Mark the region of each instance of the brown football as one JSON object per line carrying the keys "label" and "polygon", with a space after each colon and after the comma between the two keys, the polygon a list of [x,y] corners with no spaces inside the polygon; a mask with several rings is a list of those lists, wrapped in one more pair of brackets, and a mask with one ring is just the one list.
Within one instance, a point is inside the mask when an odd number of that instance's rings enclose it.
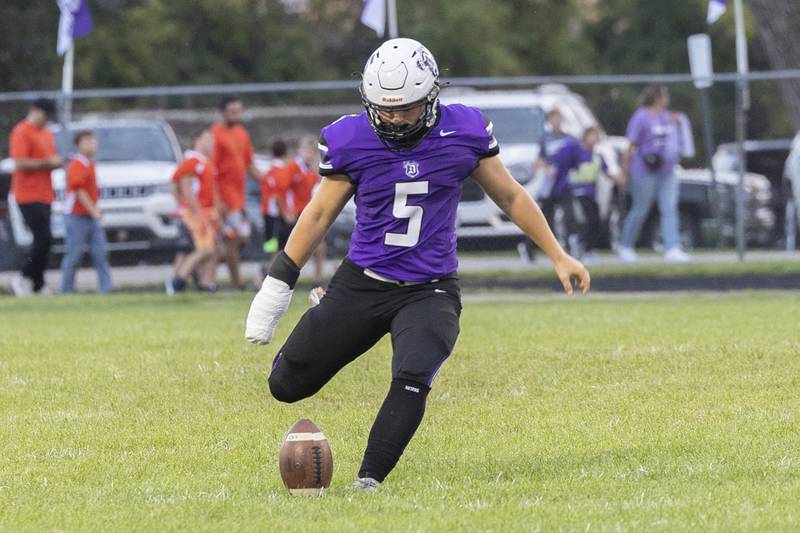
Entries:
{"label": "brown football", "polygon": [[304,419],[295,423],[288,431],[281,446],[279,458],[279,466],[282,479],[290,494],[297,495],[315,496],[320,495],[330,486],[333,469],[333,460],[330,446],[326,438],[316,425],[309,420]]}

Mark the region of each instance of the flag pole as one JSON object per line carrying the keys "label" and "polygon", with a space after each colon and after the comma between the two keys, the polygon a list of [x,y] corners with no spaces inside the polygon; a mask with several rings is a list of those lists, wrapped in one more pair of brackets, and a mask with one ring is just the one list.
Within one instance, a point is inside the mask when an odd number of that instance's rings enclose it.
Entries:
{"label": "flag pole", "polygon": [[398,29],[397,8],[396,4],[396,0],[387,0],[387,5],[389,30],[389,34],[390,40],[399,37]]}
{"label": "flag pole", "polygon": [[62,122],[66,124],[72,121],[72,98],[73,90],[74,68],[74,40],[70,45],[65,54],[62,76],[62,100],[63,104],[62,115]]}
{"label": "flag pole", "polygon": [[750,107],[750,95],[748,82],[745,77],[749,73],[748,53],[744,22],[744,16],[742,0],[734,0],[736,35],[736,50],[738,79],[737,83],[736,130],[739,158],[739,177],[736,192],[736,240],[738,260],[743,262],[746,248],[745,229],[745,210],[744,185],[747,160],[745,145],[747,122],[747,114]]}

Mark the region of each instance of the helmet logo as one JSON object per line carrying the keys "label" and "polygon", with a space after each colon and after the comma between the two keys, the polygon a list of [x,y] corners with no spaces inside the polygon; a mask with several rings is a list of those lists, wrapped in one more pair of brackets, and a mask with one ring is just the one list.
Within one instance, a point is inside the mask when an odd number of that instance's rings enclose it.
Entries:
{"label": "helmet logo", "polygon": [[391,104],[401,103],[405,100],[403,96],[385,96],[385,95],[381,97],[381,101],[384,103]]}
{"label": "helmet logo", "polygon": [[418,50],[417,67],[421,70],[429,70],[434,77],[438,77],[439,75],[438,68],[435,62],[429,52],[423,47]]}
{"label": "helmet logo", "polygon": [[405,173],[409,178],[416,178],[419,174],[419,163],[416,161],[405,161],[403,162]]}

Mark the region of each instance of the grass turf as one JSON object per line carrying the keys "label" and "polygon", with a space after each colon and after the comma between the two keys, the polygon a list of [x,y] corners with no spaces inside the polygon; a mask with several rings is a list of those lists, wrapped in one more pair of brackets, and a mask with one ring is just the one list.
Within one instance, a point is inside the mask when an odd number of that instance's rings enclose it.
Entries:
{"label": "grass turf", "polygon": [[[94,296],[0,301],[0,530],[485,530],[796,530],[800,525],[800,339],[797,328],[798,294],[755,293],[718,296],[670,296],[630,300],[578,299],[558,301],[464,304],[461,339],[431,392],[426,420],[393,474],[377,494],[353,494],[346,489],[358,467],[370,425],[388,387],[390,348],[387,339],[346,369],[314,398],[287,407],[268,398],[265,382],[274,349],[246,345],[241,337],[249,296],[236,294],[168,299],[156,295]],[[335,459],[334,484],[325,499],[293,499],[284,490],[276,467],[279,444],[286,429],[301,416],[313,419],[330,439]],[[283,340],[305,306],[299,297],[280,326],[278,342]]]}

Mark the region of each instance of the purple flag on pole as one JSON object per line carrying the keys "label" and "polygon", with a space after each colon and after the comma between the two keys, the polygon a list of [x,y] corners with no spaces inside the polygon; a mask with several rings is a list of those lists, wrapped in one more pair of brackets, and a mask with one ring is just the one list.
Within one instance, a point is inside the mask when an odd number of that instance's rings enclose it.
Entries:
{"label": "purple flag on pole", "polygon": [[88,0],[56,0],[61,13],[58,32],[57,49],[59,55],[63,55],[70,47],[75,39],[82,37],[91,33],[93,26],[92,20],[88,4]]}

